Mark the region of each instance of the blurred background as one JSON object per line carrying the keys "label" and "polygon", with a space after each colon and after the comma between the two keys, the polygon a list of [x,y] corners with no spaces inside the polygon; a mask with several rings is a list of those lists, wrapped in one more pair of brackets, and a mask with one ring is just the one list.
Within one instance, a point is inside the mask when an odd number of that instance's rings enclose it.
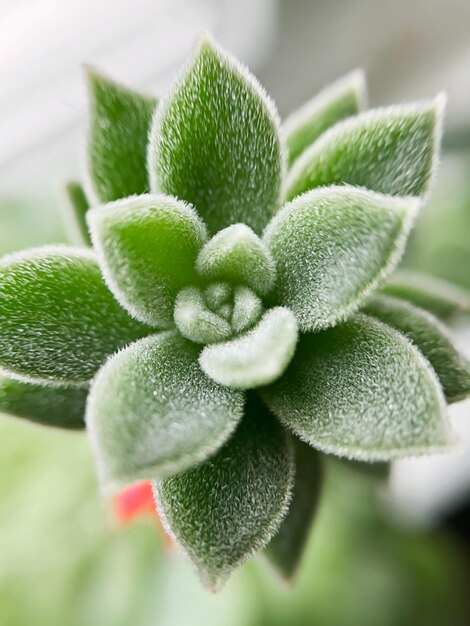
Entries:
{"label": "blurred background", "polygon": [[[117,523],[111,504],[100,501],[85,435],[57,432],[0,416],[0,626],[191,626],[219,624],[226,626],[408,626],[466,626],[470,621],[470,403],[451,408],[452,423],[467,445],[459,455],[396,463],[388,488],[336,461],[328,466],[325,494],[296,586],[288,591],[274,581],[262,562],[251,562],[232,578],[219,596],[204,593],[188,565],[169,547],[152,515],[130,524]],[[0,254],[29,246],[66,240],[60,214],[62,181],[80,176],[87,108],[80,64],[88,61],[128,85],[161,94],[202,30],[210,30],[221,43],[249,65],[277,102],[282,117],[336,78],[358,66],[368,71],[371,105],[418,99],[445,90],[449,97],[444,154],[438,183],[420,219],[404,264],[470,287],[470,5],[467,0],[448,0],[443,4],[424,0],[158,0],[0,0]],[[470,356],[470,320],[460,319],[452,332]]]}

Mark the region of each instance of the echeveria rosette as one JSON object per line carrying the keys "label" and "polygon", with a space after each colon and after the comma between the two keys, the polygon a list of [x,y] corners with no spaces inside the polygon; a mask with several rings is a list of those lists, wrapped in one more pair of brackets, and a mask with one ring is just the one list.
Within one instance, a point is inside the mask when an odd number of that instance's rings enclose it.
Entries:
{"label": "echeveria rosette", "polygon": [[252,75],[210,40],[204,40],[166,96],[157,102],[88,70],[91,106],[85,191],[77,182],[68,185],[69,215],[86,248],[48,247],[7,257],[0,265],[0,366],[6,373],[0,381],[0,409],[36,421],[76,428],[82,421],[86,403],[86,423],[103,491],[112,492],[141,479],[153,480],[164,523],[210,588],[219,588],[231,571],[260,549],[287,579],[296,572],[318,500],[323,452],[370,463],[447,449],[453,445],[445,413],[446,404],[470,395],[470,366],[454,347],[442,323],[420,305],[436,313],[468,307],[468,299],[445,298],[430,287],[420,294],[401,279],[384,285],[396,267],[435,170],[441,131],[442,99],[363,112],[366,100],[363,74],[354,72],[321,94],[281,125],[274,105]]}

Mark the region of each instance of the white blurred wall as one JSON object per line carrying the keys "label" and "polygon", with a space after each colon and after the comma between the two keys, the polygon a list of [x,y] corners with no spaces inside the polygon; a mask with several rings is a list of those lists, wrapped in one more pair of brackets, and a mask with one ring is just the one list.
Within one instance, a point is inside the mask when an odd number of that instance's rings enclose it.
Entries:
{"label": "white blurred wall", "polygon": [[81,65],[85,62],[98,66],[112,76],[135,87],[160,94],[203,30],[210,30],[220,42],[248,64],[259,67],[271,45],[275,27],[277,0],[113,0],[0,0],[0,195],[16,195],[36,190],[43,195],[52,192],[64,178],[79,173],[81,134],[85,123],[86,105]]}
{"label": "white blurred wall", "polygon": [[0,0],[0,195],[23,193],[26,187],[46,194],[57,188],[64,177],[79,174],[80,143],[86,109],[80,66],[84,61],[99,66],[113,76],[135,86],[161,92],[201,31],[208,28],[229,49],[252,67],[275,98],[283,115],[325,85],[350,69],[361,65],[368,71],[373,104],[429,96],[443,89],[450,93],[448,127],[470,126],[470,81],[467,74],[470,61],[470,2],[466,0],[447,0],[444,4],[431,0],[232,0],[44,0]]}

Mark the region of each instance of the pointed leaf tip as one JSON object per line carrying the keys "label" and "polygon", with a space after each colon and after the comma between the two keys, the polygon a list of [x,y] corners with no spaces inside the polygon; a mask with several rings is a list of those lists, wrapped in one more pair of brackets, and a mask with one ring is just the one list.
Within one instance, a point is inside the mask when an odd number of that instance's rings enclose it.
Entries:
{"label": "pointed leaf tip", "polygon": [[89,127],[87,141],[87,168],[88,186],[87,190],[97,203],[109,202],[135,194],[141,194],[149,191],[146,163],[148,136],[151,121],[157,102],[155,98],[141,94],[119,84],[86,65],[85,70],[90,101]]}
{"label": "pointed leaf tip", "polygon": [[270,223],[265,231],[264,240],[276,263],[277,281],[274,296],[279,304],[289,307],[295,314],[302,331],[320,330],[334,325],[359,309],[369,295],[388,277],[399,262],[420,204],[420,199],[387,196],[345,185],[312,190],[286,204]]}
{"label": "pointed leaf tip", "polygon": [[281,130],[288,149],[288,162],[290,167],[296,161],[307,148],[311,145],[329,128],[340,121],[355,115],[367,108],[366,77],[361,68],[353,71],[329,86],[289,116],[283,124]]}
{"label": "pointed leaf tip", "polygon": [[250,397],[245,410],[245,416],[232,437],[219,452],[205,463],[185,473],[166,478],[155,485],[156,496],[165,526],[196,568],[204,586],[214,591],[219,590],[232,572],[268,543],[278,528],[287,511],[293,486],[294,465],[291,445],[286,433],[258,400]]}
{"label": "pointed leaf tip", "polygon": [[371,110],[341,122],[332,127],[299,158],[289,174],[286,185],[288,201],[315,187],[344,183],[364,187],[385,194],[403,196],[424,196],[428,192],[437,164],[442,132],[442,121],[445,98],[441,95],[432,101],[407,105],[400,105]]}
{"label": "pointed leaf tip", "polygon": [[148,157],[148,168],[152,188],[188,201],[195,207],[207,225],[211,234],[233,223],[243,222],[259,234],[267,222],[279,207],[284,158],[278,132],[279,122],[273,103],[250,72],[211,41],[205,39],[156,111],[150,134]]}
{"label": "pointed leaf tip", "polygon": [[430,365],[417,349],[401,334],[376,319],[359,314],[346,323],[320,333],[302,336],[295,356],[288,370],[276,383],[262,390],[263,397],[275,415],[301,438],[322,451],[353,459],[367,461],[387,461],[402,457],[429,454],[453,449],[454,441],[447,419],[445,402],[440,385]]}
{"label": "pointed leaf tip", "polygon": [[199,348],[173,331],[167,331],[135,342],[108,360],[93,382],[87,407],[87,427],[102,489],[109,494],[137,480],[155,478],[182,471],[204,460],[218,449],[232,433],[243,414],[243,395],[239,392],[216,384],[201,371],[198,362]]}
{"label": "pointed leaf tip", "polygon": [[430,313],[402,300],[388,296],[378,296],[368,303],[364,309],[366,313],[377,318],[401,332],[420,350],[430,363],[439,379],[444,391],[448,403],[456,402],[464,399],[470,395],[470,362],[457,350],[446,328]]}

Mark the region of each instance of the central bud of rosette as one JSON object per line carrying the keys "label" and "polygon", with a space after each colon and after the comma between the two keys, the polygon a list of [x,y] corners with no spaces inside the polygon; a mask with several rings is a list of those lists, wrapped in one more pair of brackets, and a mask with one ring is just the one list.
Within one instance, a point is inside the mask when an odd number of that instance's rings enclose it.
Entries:
{"label": "central bud of rosette", "polygon": [[176,298],[174,314],[174,319],[177,326],[182,335],[195,343],[208,344],[225,341],[250,329],[259,321],[264,310],[261,298],[250,288],[244,285],[233,286],[226,282],[214,282],[204,288],[194,287],[188,287],[181,290]]}
{"label": "central bud of rosette", "polygon": [[181,334],[193,342],[204,345],[218,343],[233,339],[253,328],[261,319],[264,313],[263,298],[272,290],[275,279],[275,265],[262,240],[245,224],[234,224],[218,232],[200,249],[195,262],[195,279],[192,286],[184,286],[177,295],[174,308],[174,321]]}
{"label": "central bud of rosette", "polygon": [[290,309],[275,304],[276,267],[268,247],[246,224],[234,224],[218,232],[201,246],[195,256],[192,275],[186,284],[182,284],[176,293],[173,309],[173,318],[177,328],[183,337],[203,347],[198,359],[200,367],[207,376],[217,383],[239,389],[250,389],[271,383],[284,372],[293,356],[297,341],[298,333],[296,317]]}

